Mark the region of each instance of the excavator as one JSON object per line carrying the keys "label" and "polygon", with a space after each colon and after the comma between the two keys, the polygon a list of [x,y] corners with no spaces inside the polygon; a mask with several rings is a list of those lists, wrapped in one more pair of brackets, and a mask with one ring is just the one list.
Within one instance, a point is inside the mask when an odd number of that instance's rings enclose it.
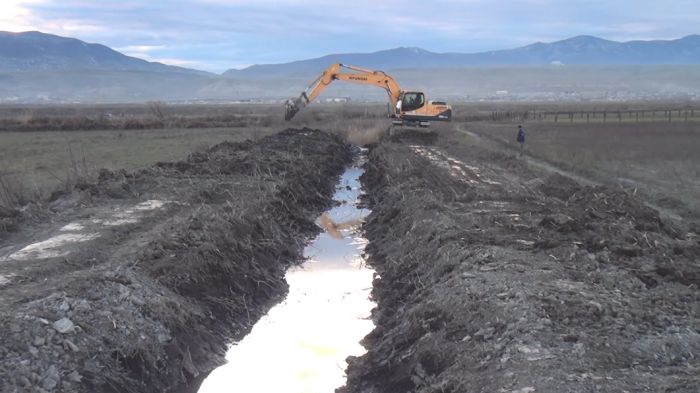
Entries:
{"label": "excavator", "polygon": [[[430,121],[451,121],[452,113],[452,107],[445,101],[428,101],[425,93],[421,91],[403,91],[392,77],[381,71],[374,71],[339,63],[335,63],[329,67],[304,90],[298,98],[294,100],[290,99],[285,102],[285,120],[289,121],[303,108],[309,104],[333,81],[338,80],[375,86],[385,89],[389,98],[388,116],[392,119],[390,134],[394,134],[394,127],[415,127],[430,128]],[[349,69],[357,73],[340,73],[342,68]]]}

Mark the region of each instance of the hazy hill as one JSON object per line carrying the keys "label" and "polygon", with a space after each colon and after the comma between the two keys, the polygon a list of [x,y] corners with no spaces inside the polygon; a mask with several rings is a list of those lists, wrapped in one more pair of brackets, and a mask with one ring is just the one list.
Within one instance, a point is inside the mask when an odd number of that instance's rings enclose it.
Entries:
{"label": "hazy hill", "polygon": [[[15,97],[21,100],[44,101],[46,97],[52,101],[79,101],[83,102],[112,101],[125,101],[219,99],[227,100],[248,99],[282,99],[298,97],[316,75],[314,71],[292,76],[273,76],[261,77],[239,76],[228,77],[195,75],[167,72],[99,70],[45,70],[29,72],[0,72],[0,101]],[[543,66],[539,67],[478,67],[441,69],[437,72],[427,72],[423,69],[400,69],[391,72],[403,88],[425,90],[431,97],[453,100],[494,94],[501,89],[516,93],[551,92],[628,92],[700,92],[700,67],[692,66],[582,66],[560,67]],[[386,92],[379,88],[351,83],[336,82],[330,85],[321,95],[320,99],[347,96],[355,98],[386,100]]]}
{"label": "hazy hill", "polygon": [[170,72],[205,75],[210,73],[202,71],[166,65],[161,63],[151,62],[138,58],[127,56],[103,45],[86,43],[77,39],[35,32],[13,33],[7,32],[0,32],[0,71],[24,71],[45,70],[78,69],[130,70],[139,71]]}
{"label": "hazy hill", "polygon": [[445,68],[483,66],[537,66],[550,65],[554,62],[560,62],[566,65],[695,65],[700,64],[700,35],[692,35],[677,40],[661,41],[633,41],[622,43],[589,36],[580,36],[551,43],[538,43],[515,49],[468,54],[460,53],[436,53],[418,48],[398,48],[369,53],[333,54],[314,59],[304,60],[280,64],[270,64],[256,65],[240,70],[233,69],[225,72],[224,75],[257,76],[288,75],[308,71],[320,72],[333,63],[338,62],[378,70],[385,70],[408,68]]}

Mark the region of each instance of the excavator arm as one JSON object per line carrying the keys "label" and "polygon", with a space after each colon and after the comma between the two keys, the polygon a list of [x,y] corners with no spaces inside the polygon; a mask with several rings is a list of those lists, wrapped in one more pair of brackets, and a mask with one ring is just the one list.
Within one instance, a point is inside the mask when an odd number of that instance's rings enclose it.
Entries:
{"label": "excavator arm", "polygon": [[[309,86],[296,100],[287,100],[285,104],[285,120],[289,120],[293,118],[297,112],[309,104],[331,83],[335,80],[339,80],[375,86],[380,87],[386,90],[390,101],[395,108],[402,91],[399,86],[393,78],[381,71],[373,71],[337,63],[332,65],[327,69],[315,80]],[[341,68],[346,68],[359,73],[340,73]]]}

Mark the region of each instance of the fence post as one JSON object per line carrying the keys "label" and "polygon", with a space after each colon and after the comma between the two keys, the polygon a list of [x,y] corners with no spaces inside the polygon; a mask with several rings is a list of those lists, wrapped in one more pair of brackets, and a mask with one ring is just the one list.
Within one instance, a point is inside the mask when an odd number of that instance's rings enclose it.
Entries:
{"label": "fence post", "polygon": [[685,122],[689,121],[688,120],[688,113],[686,109],[685,114]]}
{"label": "fence post", "polygon": [[558,112],[556,112],[555,115],[555,124],[558,120]]}
{"label": "fence post", "polygon": [[621,121],[622,117],[621,112],[622,111],[618,110],[618,118],[620,123],[622,120]]}
{"label": "fence post", "polygon": [[590,114],[588,114],[586,116],[587,120],[587,124],[590,120]]}
{"label": "fence post", "polygon": [[635,122],[639,122],[639,112],[636,112],[636,118]]}

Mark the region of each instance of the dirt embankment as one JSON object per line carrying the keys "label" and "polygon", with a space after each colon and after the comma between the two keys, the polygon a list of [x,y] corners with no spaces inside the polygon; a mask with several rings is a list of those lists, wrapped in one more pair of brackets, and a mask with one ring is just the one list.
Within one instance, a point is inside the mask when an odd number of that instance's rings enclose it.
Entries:
{"label": "dirt embankment", "polygon": [[422,146],[417,142],[386,143],[372,149],[362,182],[372,196],[366,201],[373,210],[365,223],[368,263],[377,273],[371,298],[379,304],[374,314],[377,328],[362,341],[369,353],[359,358],[349,357],[348,383],[337,392],[616,392],[695,392],[699,390],[700,358],[700,306],[698,299],[700,245],[697,234],[663,221],[658,214],[624,192],[603,187],[584,187],[558,175],[539,180],[515,157],[475,150],[452,157],[434,146]]}
{"label": "dirt embankment", "polygon": [[305,129],[284,131],[257,142],[223,143],[183,161],[164,163],[133,173],[112,173],[105,170],[96,184],[86,184],[70,195],[56,196],[45,219],[17,224],[2,245],[0,270],[0,392],[164,392],[180,386],[224,363],[228,340],[244,332],[288,292],[284,276],[286,267],[302,260],[304,243],[319,230],[313,219],[330,206],[335,182],[354,154],[343,140],[327,133]]}

